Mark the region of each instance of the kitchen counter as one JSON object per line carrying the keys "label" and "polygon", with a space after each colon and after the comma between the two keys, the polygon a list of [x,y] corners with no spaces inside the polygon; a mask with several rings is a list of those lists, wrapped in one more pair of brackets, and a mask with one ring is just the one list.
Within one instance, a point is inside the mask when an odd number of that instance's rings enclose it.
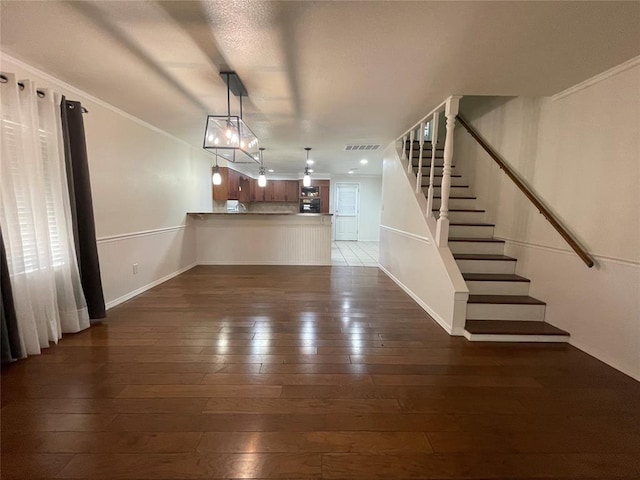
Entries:
{"label": "kitchen counter", "polygon": [[252,212],[246,211],[244,212],[188,212],[187,215],[199,216],[210,215],[269,215],[292,216],[331,216],[334,214],[326,213],[305,213],[283,212]]}
{"label": "kitchen counter", "polygon": [[196,239],[197,263],[203,265],[331,265],[331,240],[332,214],[275,212],[188,212],[196,227]]}

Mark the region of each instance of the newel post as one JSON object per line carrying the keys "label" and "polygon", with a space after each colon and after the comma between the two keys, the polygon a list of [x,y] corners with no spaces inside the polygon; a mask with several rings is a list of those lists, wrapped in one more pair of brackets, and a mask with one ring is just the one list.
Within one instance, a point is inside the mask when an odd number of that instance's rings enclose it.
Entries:
{"label": "newel post", "polygon": [[435,162],[437,150],[438,132],[439,116],[439,112],[435,112],[432,121],[431,146],[431,158],[430,165],[429,184],[427,198],[427,215],[434,217],[433,216],[433,198],[434,182]]}
{"label": "newel post", "polygon": [[418,138],[419,144],[419,155],[418,168],[416,178],[416,194],[420,194],[422,186],[422,169],[423,155],[424,137],[425,123],[421,121],[419,128]]}
{"label": "newel post", "polygon": [[439,216],[436,233],[436,241],[439,247],[445,247],[448,243],[449,223],[448,214],[449,196],[451,181],[451,168],[453,153],[453,147],[455,123],[459,107],[460,96],[452,96],[447,99],[445,111],[446,121],[446,132],[444,148],[444,160],[443,175],[441,189],[441,200]]}

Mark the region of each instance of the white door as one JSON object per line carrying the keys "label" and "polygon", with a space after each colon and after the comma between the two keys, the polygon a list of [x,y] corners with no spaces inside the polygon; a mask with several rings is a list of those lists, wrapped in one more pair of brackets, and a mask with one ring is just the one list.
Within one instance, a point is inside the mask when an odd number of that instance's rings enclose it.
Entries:
{"label": "white door", "polygon": [[347,241],[352,240],[354,241],[358,239],[358,215],[359,205],[358,184],[342,184],[338,183],[336,186],[336,205],[334,213],[335,221],[335,241]]}

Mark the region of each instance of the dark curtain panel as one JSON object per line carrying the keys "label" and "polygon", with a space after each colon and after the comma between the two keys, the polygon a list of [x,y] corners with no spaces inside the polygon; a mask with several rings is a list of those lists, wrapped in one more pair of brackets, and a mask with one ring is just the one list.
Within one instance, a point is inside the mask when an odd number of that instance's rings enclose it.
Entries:
{"label": "dark curtain panel", "polygon": [[23,357],[23,353],[20,344],[16,312],[13,301],[13,297],[5,249],[1,232],[0,233],[0,300],[1,344],[1,357],[2,363],[8,362]]}
{"label": "dark curtain panel", "polygon": [[62,126],[65,150],[65,159],[69,190],[76,252],[82,285],[88,308],[89,318],[94,319],[106,318],[106,312],[99,266],[88,162],[86,148],[81,102],[69,101],[63,97],[61,105]]}

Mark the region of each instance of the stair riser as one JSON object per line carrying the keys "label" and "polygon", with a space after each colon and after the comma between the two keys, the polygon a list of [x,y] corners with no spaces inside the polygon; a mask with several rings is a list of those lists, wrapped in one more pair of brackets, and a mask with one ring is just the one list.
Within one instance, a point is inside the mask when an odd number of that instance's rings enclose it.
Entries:
{"label": "stair riser", "polygon": [[493,226],[476,226],[454,225],[450,225],[449,230],[449,236],[454,237],[479,238],[485,238],[493,236],[494,228]]}
{"label": "stair riser", "polygon": [[[467,185],[467,184],[463,177],[450,177],[452,186],[456,186]],[[434,177],[434,187],[440,187],[442,182],[442,177]],[[429,183],[429,176],[423,176],[422,187],[428,187]],[[418,172],[413,172],[416,173]],[[425,192],[426,194],[426,189]]]}
{"label": "stair riser", "polygon": [[470,294],[485,295],[529,295],[529,282],[488,281],[466,281],[467,286],[469,289]]}
{"label": "stair riser", "polygon": [[485,342],[499,342],[522,343],[568,343],[570,338],[567,336],[541,335],[513,335],[505,334],[507,335],[499,334],[471,334],[465,331],[464,334],[465,338],[470,341]]}
{"label": "stair riser", "polygon": [[512,320],[535,321],[543,321],[545,313],[545,305],[500,304],[475,304],[469,303],[467,306],[467,318],[477,320]]}
{"label": "stair riser", "polygon": [[[482,223],[484,220],[485,212],[461,212],[449,211],[448,214],[449,221],[452,223]],[[439,216],[439,212],[434,212],[435,216]]]}
{"label": "stair riser", "polygon": [[[450,189],[450,196],[468,196],[473,194],[472,189],[468,186],[460,186],[451,184]],[[441,196],[441,186],[434,186],[434,196]],[[426,195],[428,192],[428,186],[426,187],[423,186],[423,193]]]}
{"label": "stair riser", "polygon": [[449,242],[448,244],[452,252],[452,253],[471,254],[489,254],[502,255],[504,252],[504,243],[482,242]]}
{"label": "stair riser", "polygon": [[514,274],[516,261],[482,260],[456,260],[461,272],[464,273],[497,273]]}
{"label": "stair riser", "polygon": [[[449,198],[449,209],[474,209],[476,201],[475,199],[455,199]],[[440,208],[440,204],[441,200],[438,198],[434,198],[433,202],[433,208],[438,209]]]}

